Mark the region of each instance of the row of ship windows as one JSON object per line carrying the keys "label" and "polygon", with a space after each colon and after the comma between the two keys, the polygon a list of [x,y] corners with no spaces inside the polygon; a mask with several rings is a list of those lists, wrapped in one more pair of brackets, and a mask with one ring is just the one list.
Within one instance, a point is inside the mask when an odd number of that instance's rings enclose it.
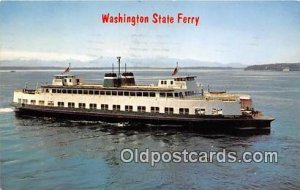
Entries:
{"label": "row of ship windows", "polygon": [[[119,105],[112,105],[112,107],[110,110],[108,104],[101,104],[100,107],[101,110],[106,110],[121,111],[121,106]],[[174,108],[170,107],[165,107],[164,109],[164,113],[171,114],[175,113],[174,112]],[[179,114],[189,114],[189,108],[179,108]],[[158,107],[150,107],[150,112],[153,113],[160,113],[160,108]],[[205,114],[205,108],[198,108],[200,109],[195,109],[195,114]],[[146,106],[137,106],[137,112],[146,112]],[[127,112],[133,111],[133,106],[129,105],[125,105],[124,110],[125,111],[129,111]],[[95,110],[100,108],[97,108],[97,104],[93,103],[89,104],[89,109]],[[222,109],[213,109],[211,114],[222,114]],[[84,103],[78,103],[78,108],[83,109],[87,109],[86,104]],[[68,108],[75,108],[75,103],[73,102],[68,102],[67,105]],[[18,102],[21,103],[28,104],[28,100],[26,99],[19,99]],[[65,107],[65,103],[63,102],[58,102],[57,105],[59,107]],[[45,105],[45,101],[41,100],[39,102],[38,100],[38,105]],[[52,101],[48,101],[48,106],[54,106],[54,102]],[[33,105],[36,105],[36,100],[32,100],[29,102]]]}
{"label": "row of ship windows", "polygon": [[[82,90],[72,89],[74,90],[68,89],[52,89],[52,93],[74,94],[78,94],[95,95],[103,95],[122,96],[137,96],[152,97],[156,97],[156,93],[154,92],[144,92],[126,91],[108,91],[90,90]],[[183,97],[183,93],[181,92],[174,92],[176,93],[168,92],[160,92],[159,95],[159,97]],[[186,91],[185,94],[185,96],[195,95],[195,92],[193,91]],[[46,93],[49,93],[49,90],[51,89],[45,89]]]}
{"label": "row of ship windows", "polygon": [[[172,114],[174,113],[174,108],[169,107],[165,107],[165,113]],[[131,112],[133,111],[133,106],[129,105],[125,105],[124,110],[124,111]],[[137,106],[137,112],[146,112],[146,106]],[[110,110],[117,111],[121,111],[121,106],[119,105],[112,105],[112,109]],[[188,108],[181,108],[180,107],[179,112],[183,114],[187,114],[189,113]],[[107,104],[101,104],[100,107],[101,110],[109,110],[109,105]],[[151,113],[159,113],[159,107],[151,107]],[[86,109],[86,107],[85,103],[79,103],[78,106],[81,109]],[[89,104],[89,109],[97,109],[97,104]],[[75,104],[71,102],[68,102],[68,108],[74,108]],[[58,102],[58,107],[64,107],[64,106],[63,102]]]}

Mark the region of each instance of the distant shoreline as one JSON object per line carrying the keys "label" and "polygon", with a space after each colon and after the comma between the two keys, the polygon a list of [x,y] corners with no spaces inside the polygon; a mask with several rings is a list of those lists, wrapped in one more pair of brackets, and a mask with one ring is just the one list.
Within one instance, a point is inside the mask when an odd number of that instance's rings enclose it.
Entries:
{"label": "distant shoreline", "polygon": [[[214,70],[220,70],[218,69],[227,70],[235,70],[256,71],[300,71],[300,63],[276,63],[274,64],[273,64],[251,65],[243,68],[239,67],[225,67],[211,66],[213,67],[205,66],[196,66],[184,67],[180,67],[181,70],[193,69]],[[66,67],[57,67],[43,66],[39,67],[35,66],[27,66],[29,67],[23,66],[0,66],[0,70],[10,71],[21,70],[62,70],[62,71],[66,69]],[[135,70],[139,69],[152,70],[172,70],[175,68],[173,67],[127,67],[128,70]],[[110,67],[73,67],[70,69],[75,70],[112,70],[112,68]],[[116,67],[113,69],[117,69]],[[124,69],[124,67],[121,68]]]}
{"label": "distant shoreline", "polygon": [[[63,70],[67,67],[26,67],[10,66],[12,67],[5,66],[1,67],[0,65],[0,70],[40,70]],[[244,69],[242,68],[224,67],[181,67],[179,68],[183,70],[188,69],[228,69],[228,70],[235,69]],[[70,69],[75,70],[110,70],[113,68],[109,67],[73,67]],[[167,69],[171,70],[175,68],[174,67],[170,68],[172,67],[127,67],[128,70],[141,69],[157,70],[164,69],[168,70]],[[116,67],[115,68],[116,70]],[[123,67],[122,68],[123,70]]]}
{"label": "distant shoreline", "polygon": [[285,72],[292,71],[300,71],[300,63],[274,63],[276,64],[272,64],[254,65],[248,66],[243,70],[247,70],[264,71],[287,71]]}

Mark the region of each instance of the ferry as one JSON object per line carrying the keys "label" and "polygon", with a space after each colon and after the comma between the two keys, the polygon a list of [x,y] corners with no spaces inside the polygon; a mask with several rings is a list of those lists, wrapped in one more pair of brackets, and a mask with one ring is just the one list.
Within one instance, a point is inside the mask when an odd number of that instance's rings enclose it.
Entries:
{"label": "ferry", "polygon": [[118,61],[118,72],[105,73],[103,84],[90,84],[82,82],[79,77],[70,73],[70,66],[62,73],[54,76],[51,84],[41,86],[34,89],[23,88],[15,90],[12,104],[15,108],[17,115],[29,115],[45,117],[53,117],[62,119],[79,120],[87,120],[118,123],[124,123],[123,127],[128,128],[133,127],[142,129],[147,126],[155,126],[163,128],[176,127],[183,129],[218,132],[249,132],[269,134],[271,125],[274,118],[266,117],[259,111],[253,109],[251,96],[246,94],[229,93],[225,91],[205,91],[196,81],[196,76],[178,76],[178,63],[170,78],[158,80],[158,84],[142,85],[136,84],[134,73],[125,71],[121,72],[120,66],[121,62],[121,57],[117,57]]}

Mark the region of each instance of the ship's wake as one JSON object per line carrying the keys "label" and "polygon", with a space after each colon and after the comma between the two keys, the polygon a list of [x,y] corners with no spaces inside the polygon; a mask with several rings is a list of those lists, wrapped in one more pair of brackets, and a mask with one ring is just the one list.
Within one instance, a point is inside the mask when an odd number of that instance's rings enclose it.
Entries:
{"label": "ship's wake", "polygon": [[7,113],[15,111],[12,109],[14,108],[9,107],[7,108],[0,108],[0,114],[3,113]]}
{"label": "ship's wake", "polygon": [[97,121],[79,120],[69,120],[67,121],[72,123],[79,124],[87,124],[85,125],[94,124],[99,124],[105,126],[103,125],[108,125],[116,127],[121,127],[119,128],[126,127],[129,125],[129,122],[121,122],[113,123],[109,122]]}

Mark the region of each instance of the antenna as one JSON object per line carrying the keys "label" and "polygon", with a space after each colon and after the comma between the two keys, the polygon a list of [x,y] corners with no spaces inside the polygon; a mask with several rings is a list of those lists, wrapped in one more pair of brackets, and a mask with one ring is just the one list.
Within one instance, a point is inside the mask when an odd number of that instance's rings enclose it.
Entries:
{"label": "antenna", "polygon": [[120,61],[121,57],[119,56],[117,57],[118,61],[118,76],[120,79]]}
{"label": "antenna", "polygon": [[125,65],[125,74],[126,72],[126,68],[127,70],[126,66],[126,62]]}

